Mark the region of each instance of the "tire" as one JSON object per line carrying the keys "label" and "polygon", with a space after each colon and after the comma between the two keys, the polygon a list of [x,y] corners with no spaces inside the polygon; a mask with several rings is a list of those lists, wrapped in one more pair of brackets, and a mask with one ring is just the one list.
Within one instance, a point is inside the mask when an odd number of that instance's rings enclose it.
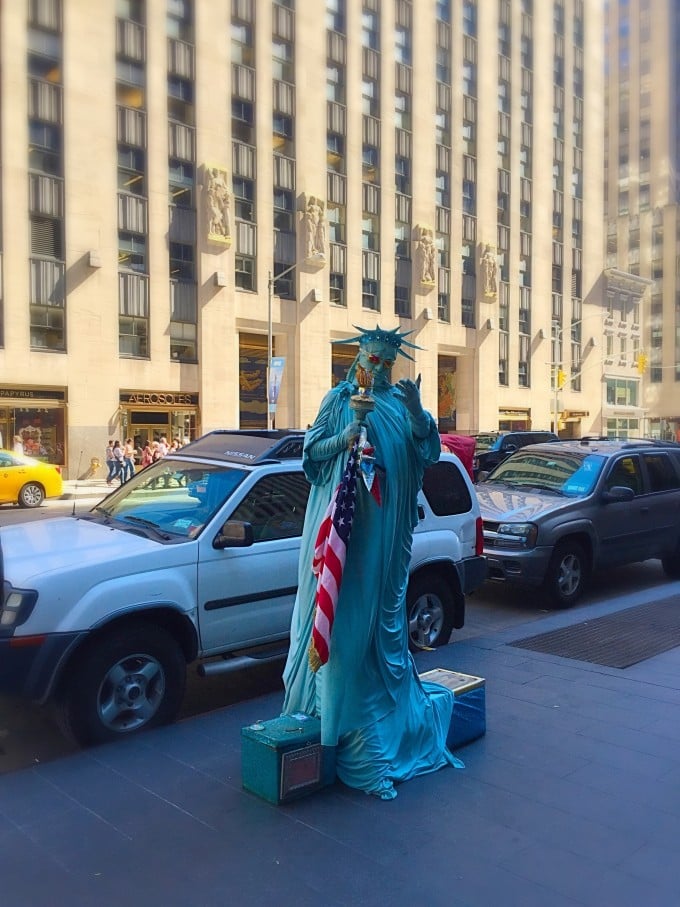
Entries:
{"label": "tire", "polygon": [[172,635],[162,628],[145,621],[119,627],[92,642],[81,657],[71,666],[67,667],[68,679],[57,701],[57,718],[63,733],[81,746],[107,742],[136,734],[142,731],[174,721],[182,704],[186,683],[186,664],[181,647]]}
{"label": "tire", "polygon": [[38,483],[32,482],[28,482],[20,489],[18,497],[18,503],[21,508],[34,508],[41,505],[45,497],[44,489]]}
{"label": "tire", "polygon": [[454,593],[440,577],[434,574],[425,574],[416,577],[409,585],[406,600],[409,649],[414,652],[435,648],[448,643],[453,629],[455,608]]}
{"label": "tire", "polygon": [[553,553],[544,582],[543,587],[552,608],[563,609],[573,606],[585,589],[590,573],[590,563],[585,550],[582,545],[575,541],[566,540],[557,544]]}

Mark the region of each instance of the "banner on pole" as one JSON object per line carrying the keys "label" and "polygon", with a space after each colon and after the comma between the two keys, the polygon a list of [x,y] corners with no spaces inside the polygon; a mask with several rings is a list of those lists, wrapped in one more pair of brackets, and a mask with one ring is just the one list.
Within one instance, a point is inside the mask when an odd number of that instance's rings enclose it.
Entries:
{"label": "banner on pole", "polygon": [[268,401],[270,413],[275,413],[285,364],[285,357],[272,357],[270,361],[269,376]]}

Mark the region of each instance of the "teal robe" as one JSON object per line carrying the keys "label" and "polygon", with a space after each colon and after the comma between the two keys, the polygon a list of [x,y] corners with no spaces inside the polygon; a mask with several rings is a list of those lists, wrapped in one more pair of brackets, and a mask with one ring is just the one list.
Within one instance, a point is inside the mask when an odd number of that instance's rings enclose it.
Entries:
{"label": "teal robe", "polygon": [[308,654],[314,618],[316,579],[311,570],[317,531],[348,460],[347,446],[332,442],[355,417],[349,399],[358,389],[347,380],[336,386],[325,398],[313,426],[307,432],[303,457],[304,470],[312,485],[302,539],[297,595],[292,620],[290,649],[283,676],[285,688],[284,714],[300,712],[321,718],[322,744],[336,747],[337,773],[344,783],[389,800],[396,795],[394,783],[459,762],[445,749],[454,696],[442,687],[421,683],[409,651],[405,601],[413,531],[418,519],[417,498],[425,467],[438,460],[441,445],[434,419],[426,413],[429,429],[425,439],[413,436],[410,417],[395,387],[387,383],[372,390],[377,406],[367,417],[368,441],[374,446],[382,499],[380,507],[359,478],[356,508],[332,633],[329,661],[314,674],[309,667]]}

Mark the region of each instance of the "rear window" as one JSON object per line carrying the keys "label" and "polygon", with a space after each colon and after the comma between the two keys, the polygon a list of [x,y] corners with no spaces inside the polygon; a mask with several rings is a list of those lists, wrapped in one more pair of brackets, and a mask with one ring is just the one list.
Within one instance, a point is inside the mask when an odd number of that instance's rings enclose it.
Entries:
{"label": "rear window", "polygon": [[680,485],[680,479],[673,466],[669,457],[664,453],[644,454],[643,460],[646,465],[649,480],[650,492],[656,492],[677,489]]}
{"label": "rear window", "polygon": [[460,471],[453,463],[446,461],[439,461],[431,466],[425,471],[423,483],[423,491],[430,507],[435,515],[440,516],[452,515],[469,512],[472,506],[471,497],[466,483]]}

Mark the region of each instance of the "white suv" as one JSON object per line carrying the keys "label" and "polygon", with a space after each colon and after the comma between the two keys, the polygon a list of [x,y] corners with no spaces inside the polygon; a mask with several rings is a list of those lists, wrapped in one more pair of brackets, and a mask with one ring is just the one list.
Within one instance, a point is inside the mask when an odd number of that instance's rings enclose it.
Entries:
{"label": "white suv", "polygon": [[[0,532],[4,569],[4,593],[0,610],[0,691],[55,704],[64,731],[81,744],[100,742],[174,720],[182,704],[188,664],[197,662],[199,675],[232,670],[248,659],[279,657],[286,651],[291,614],[296,592],[300,541],[309,487],[300,463],[304,433],[287,431],[219,432],[210,433],[137,474],[86,514],[3,527]],[[418,507],[420,519],[414,533],[407,602],[411,648],[427,648],[448,643],[452,630],[464,626],[465,595],[481,585],[487,574],[479,506],[472,484],[459,460],[445,453],[426,473]]]}

